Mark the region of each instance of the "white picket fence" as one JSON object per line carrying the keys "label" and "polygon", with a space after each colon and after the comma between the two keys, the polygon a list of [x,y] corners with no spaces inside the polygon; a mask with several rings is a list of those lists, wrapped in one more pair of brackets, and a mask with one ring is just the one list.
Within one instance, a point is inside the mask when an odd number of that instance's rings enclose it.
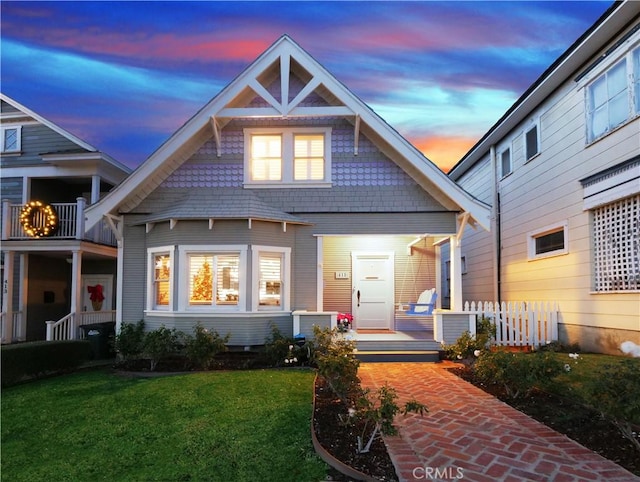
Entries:
{"label": "white picket fence", "polygon": [[558,340],[558,308],[556,303],[546,302],[505,302],[499,303],[495,302],[465,302],[464,311],[468,311],[489,319],[496,325],[495,345],[502,346],[531,347],[536,348],[549,342]]}

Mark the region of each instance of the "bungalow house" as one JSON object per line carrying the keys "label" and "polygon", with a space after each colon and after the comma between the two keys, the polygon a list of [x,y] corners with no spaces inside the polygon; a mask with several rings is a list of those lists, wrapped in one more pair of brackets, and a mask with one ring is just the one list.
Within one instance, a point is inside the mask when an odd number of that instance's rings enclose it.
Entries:
{"label": "bungalow house", "polygon": [[[115,319],[116,241],[103,219],[89,230],[85,230],[84,210],[125,178],[130,173],[130,169],[58,126],[0,92],[0,151],[2,211],[0,217],[2,249],[2,316],[0,326],[2,342],[45,340],[48,322],[67,320],[65,327],[108,321]],[[79,332],[66,334],[75,339]],[[102,298],[100,302],[92,303],[92,299]]]}
{"label": "bungalow house", "polygon": [[262,345],[275,324],[285,335],[309,334],[313,323],[335,326],[337,312],[353,313],[358,333],[372,330],[384,334],[423,329],[434,347],[433,318],[406,315],[406,302],[415,301],[425,289],[440,289],[440,245],[450,240],[452,308],[461,309],[460,240],[464,226],[489,229],[489,207],[463,190],[285,34],[166,141],[137,170],[96,205],[86,209],[87,228],[111,219],[118,239],[117,321],[130,323],[143,319],[148,330],[164,326],[190,332],[197,323],[231,336],[230,344],[240,347]]}
{"label": "bungalow house", "polygon": [[623,340],[640,341],[640,2],[616,3],[558,59],[541,76],[459,162],[449,173],[449,178],[492,207],[491,232],[466,230],[462,239],[466,271],[462,284],[467,301],[537,301],[557,303],[560,341],[580,344],[581,349],[615,353]]}

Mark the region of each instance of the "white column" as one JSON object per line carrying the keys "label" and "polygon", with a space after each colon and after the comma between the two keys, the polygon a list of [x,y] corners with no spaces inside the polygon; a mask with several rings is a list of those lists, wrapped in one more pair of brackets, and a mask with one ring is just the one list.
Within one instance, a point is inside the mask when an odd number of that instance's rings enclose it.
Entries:
{"label": "white column", "polygon": [[76,339],[78,335],[77,330],[79,319],[78,320],[79,314],[82,310],[82,281],[81,277],[82,259],[82,251],[74,251],[72,258],[72,272],[71,295],[71,311],[74,315],[73,320],[73,324],[71,333],[72,335],[72,339]]}
{"label": "white column", "polygon": [[316,311],[323,311],[323,290],[324,286],[323,269],[323,237],[318,235],[317,240],[317,251],[316,286],[317,294]]}
{"label": "white column", "polygon": [[4,251],[4,278],[2,282],[3,284],[3,301],[2,312],[5,313],[5,317],[3,321],[2,334],[2,343],[11,343],[13,336],[13,313],[14,309],[13,304],[13,289],[14,267],[14,251]]}
{"label": "white column", "polygon": [[86,204],[86,200],[82,197],[79,197],[75,200],[77,201],[76,220],[76,239],[82,240],[84,237],[85,217],[84,212]]}
{"label": "white column", "polygon": [[442,306],[443,291],[442,274],[442,252],[440,244],[435,245],[435,287],[437,295],[435,309],[440,309]]}
{"label": "white column", "polygon": [[11,228],[11,222],[12,222],[11,218],[10,200],[2,200],[2,216],[1,239],[4,240],[8,240],[10,236]]}
{"label": "white column", "polygon": [[462,311],[463,307],[462,294],[462,284],[461,261],[461,251],[460,244],[456,236],[454,235],[450,237],[450,285],[451,310],[456,311]]}
{"label": "white column", "polygon": [[91,204],[95,204],[99,200],[100,196],[100,182],[101,178],[97,175],[93,175],[92,178],[91,194],[91,198],[90,202]]}
{"label": "white column", "polygon": [[117,241],[117,267],[116,271],[117,275],[116,282],[116,326],[115,329],[118,334],[122,324],[123,316],[123,309],[122,305],[123,295],[123,277],[124,261],[123,257],[124,251],[123,247],[124,243],[122,235]]}

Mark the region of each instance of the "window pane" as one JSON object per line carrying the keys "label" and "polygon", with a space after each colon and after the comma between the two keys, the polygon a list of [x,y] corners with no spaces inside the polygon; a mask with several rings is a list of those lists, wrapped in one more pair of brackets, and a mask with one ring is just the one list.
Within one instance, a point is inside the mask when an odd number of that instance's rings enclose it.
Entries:
{"label": "window pane", "polygon": [[294,135],[294,180],[320,180],[324,179],[324,135]]}
{"label": "window pane", "polygon": [[191,255],[188,257],[189,268],[189,305],[212,305],[213,281],[213,256],[209,255]]}
{"label": "window pane", "polygon": [[4,151],[14,151],[18,150],[18,129],[4,129]]}
{"label": "window pane", "polygon": [[534,155],[535,156],[538,152],[537,126],[529,130],[526,134],[526,156],[527,160],[531,159]]}
{"label": "window pane", "polygon": [[633,58],[634,69],[635,87],[634,95],[635,99],[635,113],[640,115],[640,47],[634,51]]}
{"label": "window pane", "polygon": [[564,250],[565,245],[564,236],[564,229],[559,231],[540,236],[535,239],[535,250],[536,254],[542,254],[551,252],[555,251]]}
{"label": "window pane", "polygon": [[239,298],[239,255],[221,255],[217,256],[216,271],[216,304],[231,305],[237,305]]}
{"label": "window pane", "polygon": [[262,306],[281,306],[281,296],[282,278],[281,274],[282,264],[282,258],[280,254],[261,254],[259,260],[259,304]]}
{"label": "window pane", "polygon": [[154,255],[154,294],[155,298],[154,303],[157,306],[169,306],[170,290],[170,259],[168,254]]}
{"label": "window pane", "polygon": [[591,139],[598,137],[603,134],[608,130],[608,112],[605,105],[601,107],[594,112],[592,116]]}
{"label": "window pane", "polygon": [[593,111],[607,102],[607,98],[606,77],[604,75],[599,79],[597,80],[589,87],[590,111]]}
{"label": "window pane", "polygon": [[627,86],[626,75],[626,65],[625,61],[621,61],[620,63],[609,70],[607,74],[608,94],[608,98],[611,99],[612,98],[621,92],[625,91]]}
{"label": "window pane", "polygon": [[278,135],[254,135],[251,139],[251,180],[281,180],[282,176],[281,172],[282,160],[282,138]]}
{"label": "window pane", "polygon": [[511,172],[511,168],[510,149],[506,149],[506,150],[502,152],[501,158],[501,162],[502,176],[505,176]]}

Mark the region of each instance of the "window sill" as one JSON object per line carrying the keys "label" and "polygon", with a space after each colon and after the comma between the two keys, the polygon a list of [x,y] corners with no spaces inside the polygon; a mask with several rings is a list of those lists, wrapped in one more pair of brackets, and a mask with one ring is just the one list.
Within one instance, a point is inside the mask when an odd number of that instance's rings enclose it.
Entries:
{"label": "window sill", "polygon": [[333,183],[327,182],[268,182],[262,183],[248,182],[244,182],[244,189],[270,189],[313,188],[331,188]]}
{"label": "window sill", "polygon": [[551,252],[538,255],[531,257],[529,257],[527,261],[530,262],[546,259],[555,257],[564,256],[569,254],[568,249],[563,251]]}

